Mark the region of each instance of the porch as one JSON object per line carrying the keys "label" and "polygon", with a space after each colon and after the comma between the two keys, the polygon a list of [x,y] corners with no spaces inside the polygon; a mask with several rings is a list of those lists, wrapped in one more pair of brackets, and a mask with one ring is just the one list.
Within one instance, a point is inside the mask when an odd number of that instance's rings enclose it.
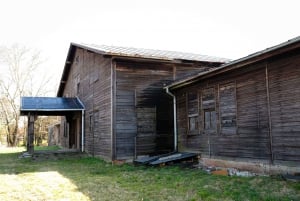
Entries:
{"label": "porch", "polygon": [[65,131],[68,135],[65,136],[69,139],[70,148],[79,149],[82,153],[84,150],[84,110],[85,112],[84,106],[81,101],[77,98],[49,97],[22,97],[21,100],[20,115],[28,117],[27,142],[26,146],[28,154],[33,155],[34,153],[34,123],[38,116],[65,116],[67,122]]}

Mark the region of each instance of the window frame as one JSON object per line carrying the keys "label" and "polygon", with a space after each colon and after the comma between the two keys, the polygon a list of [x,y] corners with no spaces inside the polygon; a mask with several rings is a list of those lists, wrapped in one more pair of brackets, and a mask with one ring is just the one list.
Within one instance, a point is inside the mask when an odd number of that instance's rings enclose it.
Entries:
{"label": "window frame", "polygon": [[[206,109],[202,112],[205,114],[203,114],[204,130],[207,131],[216,131],[217,127],[217,117],[216,110],[214,109]],[[209,127],[207,127],[207,122],[206,113],[209,113]],[[212,117],[213,115],[211,114],[214,114],[214,122],[213,124]]]}
{"label": "window frame", "polygon": [[[200,127],[199,116],[199,94],[197,89],[192,89],[187,92],[186,99],[187,123],[187,134],[190,135],[194,135],[199,134]],[[197,97],[191,101],[190,102],[189,95],[192,94]],[[190,113],[190,106],[192,107],[196,107],[194,112]],[[191,126],[191,125],[194,125],[192,129]],[[190,123],[193,121],[195,123]],[[192,103],[192,106],[189,104]]]}
{"label": "window frame", "polygon": [[[238,133],[237,128],[238,130],[237,115],[238,117],[237,112],[238,109],[237,104],[237,86],[236,81],[230,81],[232,82],[221,83],[218,85],[219,101],[219,118],[220,126],[219,124],[220,134],[223,135],[237,135]],[[225,113],[226,115],[227,111],[224,112],[224,108],[222,108],[222,99],[225,97],[222,97],[221,92],[221,88],[225,88],[222,91],[232,88],[233,90],[232,98],[234,102],[232,104],[234,107],[235,112],[234,110],[235,115],[233,119],[230,120],[231,126],[226,126],[222,123],[228,121],[224,118],[223,113]],[[223,129],[230,128],[230,127],[234,128],[234,133],[225,133],[224,134]],[[228,99],[228,98],[229,97],[225,98]],[[233,109],[232,107],[230,108]],[[233,112],[228,112],[231,113]],[[227,104],[228,106],[228,103]]]}
{"label": "window frame", "polygon": [[[202,88],[201,97],[201,105],[202,127],[203,129],[202,130],[203,134],[217,134],[218,130],[218,121],[217,102],[216,90],[215,86],[210,86],[203,89]],[[206,126],[206,112],[209,112],[210,114],[210,126],[208,129]],[[214,120],[214,124],[212,123],[211,118],[212,115],[211,114],[213,111],[215,116]],[[207,99],[208,94],[210,95],[208,96],[212,96],[212,99]],[[207,92],[211,91],[211,95]],[[213,104],[209,103],[213,101]],[[208,103],[204,103],[207,102],[208,102]]]}

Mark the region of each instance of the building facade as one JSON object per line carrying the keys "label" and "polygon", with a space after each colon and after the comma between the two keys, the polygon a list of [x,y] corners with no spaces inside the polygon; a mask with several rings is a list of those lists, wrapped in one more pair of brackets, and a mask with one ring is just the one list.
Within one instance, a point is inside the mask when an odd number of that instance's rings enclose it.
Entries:
{"label": "building facade", "polygon": [[[71,43],[57,96],[62,97],[78,97],[85,107],[84,124],[84,132],[82,132],[81,115],[73,115],[62,118],[60,141],[65,147],[78,148],[84,146],[84,150],[92,155],[100,156],[108,160],[121,160],[132,159],[140,155],[148,155],[168,152],[174,149],[172,98],[165,93],[163,87],[177,80],[218,67],[227,60],[218,58],[192,54],[175,52],[104,46],[84,45]],[[82,145],[82,134],[84,140]]]}
{"label": "building facade", "polygon": [[180,151],[196,152],[207,158],[246,161],[259,161],[272,164],[284,164],[298,166],[300,162],[300,66],[300,37],[223,65],[219,68],[172,84],[166,87],[176,96],[178,146]]}

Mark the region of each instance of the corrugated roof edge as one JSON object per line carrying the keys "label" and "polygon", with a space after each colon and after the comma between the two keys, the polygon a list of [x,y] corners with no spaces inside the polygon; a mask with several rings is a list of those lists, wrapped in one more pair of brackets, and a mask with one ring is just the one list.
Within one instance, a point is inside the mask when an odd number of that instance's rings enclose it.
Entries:
{"label": "corrugated roof edge", "polygon": [[[178,52],[174,51],[156,50],[137,48],[132,48],[113,46],[101,46],[107,48],[100,48],[100,46],[83,44],[84,43],[79,43],[71,42],[67,55],[64,68],[61,77],[59,87],[57,93],[57,97],[61,97],[64,89],[68,74],[72,64],[71,61],[73,58],[76,47],[88,50],[89,51],[104,55],[107,55],[117,57],[125,57],[135,59],[148,59],[160,61],[172,62],[176,63],[189,61],[194,62],[198,62],[217,63],[222,64],[230,61],[229,59],[209,56],[191,53]],[[111,49],[117,50],[119,51],[111,51]],[[126,51],[121,53],[120,50]],[[174,55],[171,58],[170,55]]]}
{"label": "corrugated roof edge", "polygon": [[236,60],[234,60],[230,62],[224,64],[219,67],[211,69],[207,71],[199,73],[179,81],[173,83],[163,88],[165,89],[167,88],[172,89],[187,85],[192,83],[196,81],[198,79],[196,78],[201,78],[202,76],[207,75],[218,72],[219,71],[223,69],[225,69],[235,65],[252,59],[256,57],[261,55],[266,54],[284,47],[300,42],[300,36],[299,36],[279,44],[265,49],[254,53]]}
{"label": "corrugated roof edge", "polygon": [[92,51],[96,53],[107,55],[115,56],[132,57],[137,58],[154,59],[171,61],[174,60],[184,60],[197,61],[208,62],[225,63],[231,61],[230,59],[212,56],[198,54],[192,53],[175,51],[163,50],[147,49],[143,48],[125,47],[117,46],[99,45],[79,43],[76,43],[72,42],[71,45],[75,46]]}

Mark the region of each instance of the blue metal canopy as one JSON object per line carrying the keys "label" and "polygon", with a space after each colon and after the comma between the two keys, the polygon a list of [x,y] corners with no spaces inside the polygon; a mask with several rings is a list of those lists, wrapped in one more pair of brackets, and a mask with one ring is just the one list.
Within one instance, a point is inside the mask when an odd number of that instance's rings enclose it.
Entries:
{"label": "blue metal canopy", "polygon": [[77,98],[52,97],[22,97],[21,100],[21,105],[20,109],[21,115],[27,115],[30,113],[38,115],[61,115],[70,112],[80,111],[84,110],[84,106],[81,101]]}

